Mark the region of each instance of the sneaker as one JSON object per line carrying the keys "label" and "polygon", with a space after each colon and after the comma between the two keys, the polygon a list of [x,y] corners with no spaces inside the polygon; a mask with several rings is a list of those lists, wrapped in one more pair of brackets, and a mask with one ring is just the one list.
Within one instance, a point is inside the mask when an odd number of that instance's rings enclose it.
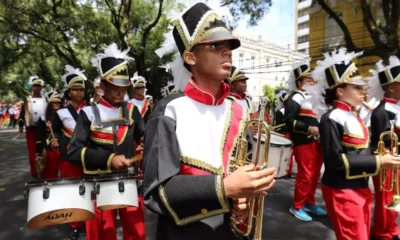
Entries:
{"label": "sneaker", "polygon": [[297,210],[293,208],[293,205],[289,210],[289,212],[297,218],[303,221],[309,222],[313,220],[312,219],[304,210],[304,209]]}
{"label": "sneaker", "polygon": [[78,240],[79,238],[79,234],[80,236],[79,231],[79,229],[71,229],[71,231],[69,235],[69,239],[72,240]]}
{"label": "sneaker", "polygon": [[327,214],[327,212],[323,209],[316,205],[304,205],[304,210],[307,212],[311,212],[317,215],[322,216],[326,216]]}

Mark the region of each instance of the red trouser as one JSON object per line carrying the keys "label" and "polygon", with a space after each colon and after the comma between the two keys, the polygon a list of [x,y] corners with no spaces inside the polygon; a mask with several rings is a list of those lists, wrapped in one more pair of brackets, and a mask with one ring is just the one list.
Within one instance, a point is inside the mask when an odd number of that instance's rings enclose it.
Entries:
{"label": "red trouser", "polygon": [[60,152],[57,150],[46,150],[46,159],[47,157],[46,165],[42,173],[43,180],[44,179],[54,179],[58,177],[58,171],[60,163]]}
{"label": "red trouser", "polygon": [[[373,176],[373,180],[375,192],[375,198],[374,221],[374,225],[371,233],[373,236],[383,240],[390,239],[390,240],[395,236],[400,235],[400,232],[398,228],[398,224],[396,223],[396,219],[398,215],[397,212],[386,209],[384,206],[392,202],[393,191],[391,192],[385,192],[380,190],[380,176]],[[388,174],[386,181],[388,183],[390,175]]]}
{"label": "red trouser", "polygon": [[[287,172],[288,175],[290,175],[294,172],[292,170],[293,164],[293,152],[292,152],[290,157],[289,160]],[[291,139],[290,134],[288,133],[284,133],[286,134],[282,134],[286,137],[284,138]]]}
{"label": "red trouser", "polygon": [[[87,240],[117,240],[116,227],[116,220],[117,210],[110,210],[102,211],[97,209],[95,201],[95,218],[86,222],[86,234]],[[118,210],[123,230],[123,240],[145,240],[144,212],[144,205],[142,195],[139,195],[138,203],[140,207],[130,207],[119,209]]]}
{"label": "red trouser", "polygon": [[[61,178],[74,178],[83,177],[84,175],[82,168],[76,166],[69,161],[67,160],[61,160],[60,163],[60,172]],[[72,222],[74,223],[70,223],[70,227],[73,228],[80,228],[83,224],[85,222]]]}
{"label": "red trouser", "polygon": [[336,189],[322,184],[322,194],[327,208],[328,214],[333,226],[337,240],[369,240],[371,216],[371,211],[373,196],[369,188],[355,189]]}
{"label": "red trouser", "polygon": [[37,176],[36,163],[36,128],[34,127],[27,127],[26,130],[26,140],[28,152],[28,156],[30,167],[30,171],[32,176]]}
{"label": "red trouser", "polygon": [[297,167],[298,171],[296,177],[294,194],[293,207],[297,210],[303,208],[304,203],[311,205],[315,205],[315,194],[320,176],[320,173],[323,162],[322,150],[319,142],[313,140],[313,142],[306,144],[294,146],[293,150],[293,154],[297,163]]}

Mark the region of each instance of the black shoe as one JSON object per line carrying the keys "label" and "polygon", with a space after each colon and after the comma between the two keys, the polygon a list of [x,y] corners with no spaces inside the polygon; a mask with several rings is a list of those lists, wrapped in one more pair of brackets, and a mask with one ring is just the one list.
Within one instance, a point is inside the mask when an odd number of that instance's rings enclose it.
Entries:
{"label": "black shoe", "polygon": [[295,179],[296,175],[297,174],[293,173],[291,174],[287,174],[285,177],[285,179]]}
{"label": "black shoe", "polygon": [[393,236],[392,240],[400,240],[400,236]]}
{"label": "black shoe", "polygon": [[69,239],[72,240],[78,240],[79,238],[79,229],[72,229],[71,233],[69,235]]}

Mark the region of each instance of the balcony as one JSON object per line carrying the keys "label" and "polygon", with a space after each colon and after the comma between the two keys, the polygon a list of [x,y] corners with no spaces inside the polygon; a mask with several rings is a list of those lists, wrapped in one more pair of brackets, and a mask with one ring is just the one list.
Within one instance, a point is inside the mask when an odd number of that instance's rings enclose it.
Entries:
{"label": "balcony", "polygon": [[303,49],[309,49],[309,42],[305,42],[303,43],[299,43],[297,46],[297,51],[299,51]]}
{"label": "balcony", "polygon": [[299,24],[309,21],[310,18],[308,14],[304,16],[298,18],[298,24]]}
{"label": "balcony", "polygon": [[298,10],[302,10],[308,8],[312,5],[312,0],[304,0],[306,1],[299,2],[298,5]]}
{"label": "balcony", "polygon": [[309,35],[309,28],[303,28],[305,29],[298,30],[297,35],[299,37],[307,35]]}

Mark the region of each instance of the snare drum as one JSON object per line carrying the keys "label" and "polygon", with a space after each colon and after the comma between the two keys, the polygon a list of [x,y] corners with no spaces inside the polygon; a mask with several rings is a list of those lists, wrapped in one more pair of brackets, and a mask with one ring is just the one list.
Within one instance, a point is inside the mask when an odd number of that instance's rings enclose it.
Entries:
{"label": "snare drum", "polygon": [[[276,168],[276,177],[282,177],[288,173],[286,172],[288,164],[292,151],[292,141],[277,133],[271,131],[271,135],[270,144],[268,158],[268,167],[272,167]],[[261,164],[262,158],[264,151],[265,138],[263,135],[261,142],[259,157],[259,164]],[[255,144],[257,140],[257,136],[253,136]],[[254,153],[252,156],[253,161],[256,157]]]}
{"label": "snare drum", "polygon": [[107,175],[95,177],[95,190],[96,194],[97,208],[101,210],[109,210],[123,208],[133,206],[138,207],[138,186],[136,179],[138,177],[131,174],[113,174],[111,175]]}
{"label": "snare drum", "polygon": [[94,218],[94,206],[91,197],[91,193],[93,190],[93,183],[85,180],[86,179],[58,179],[43,181],[33,181],[26,184],[26,188],[28,195],[28,207],[27,226],[31,229],[47,226],[66,223],[86,221]]}

